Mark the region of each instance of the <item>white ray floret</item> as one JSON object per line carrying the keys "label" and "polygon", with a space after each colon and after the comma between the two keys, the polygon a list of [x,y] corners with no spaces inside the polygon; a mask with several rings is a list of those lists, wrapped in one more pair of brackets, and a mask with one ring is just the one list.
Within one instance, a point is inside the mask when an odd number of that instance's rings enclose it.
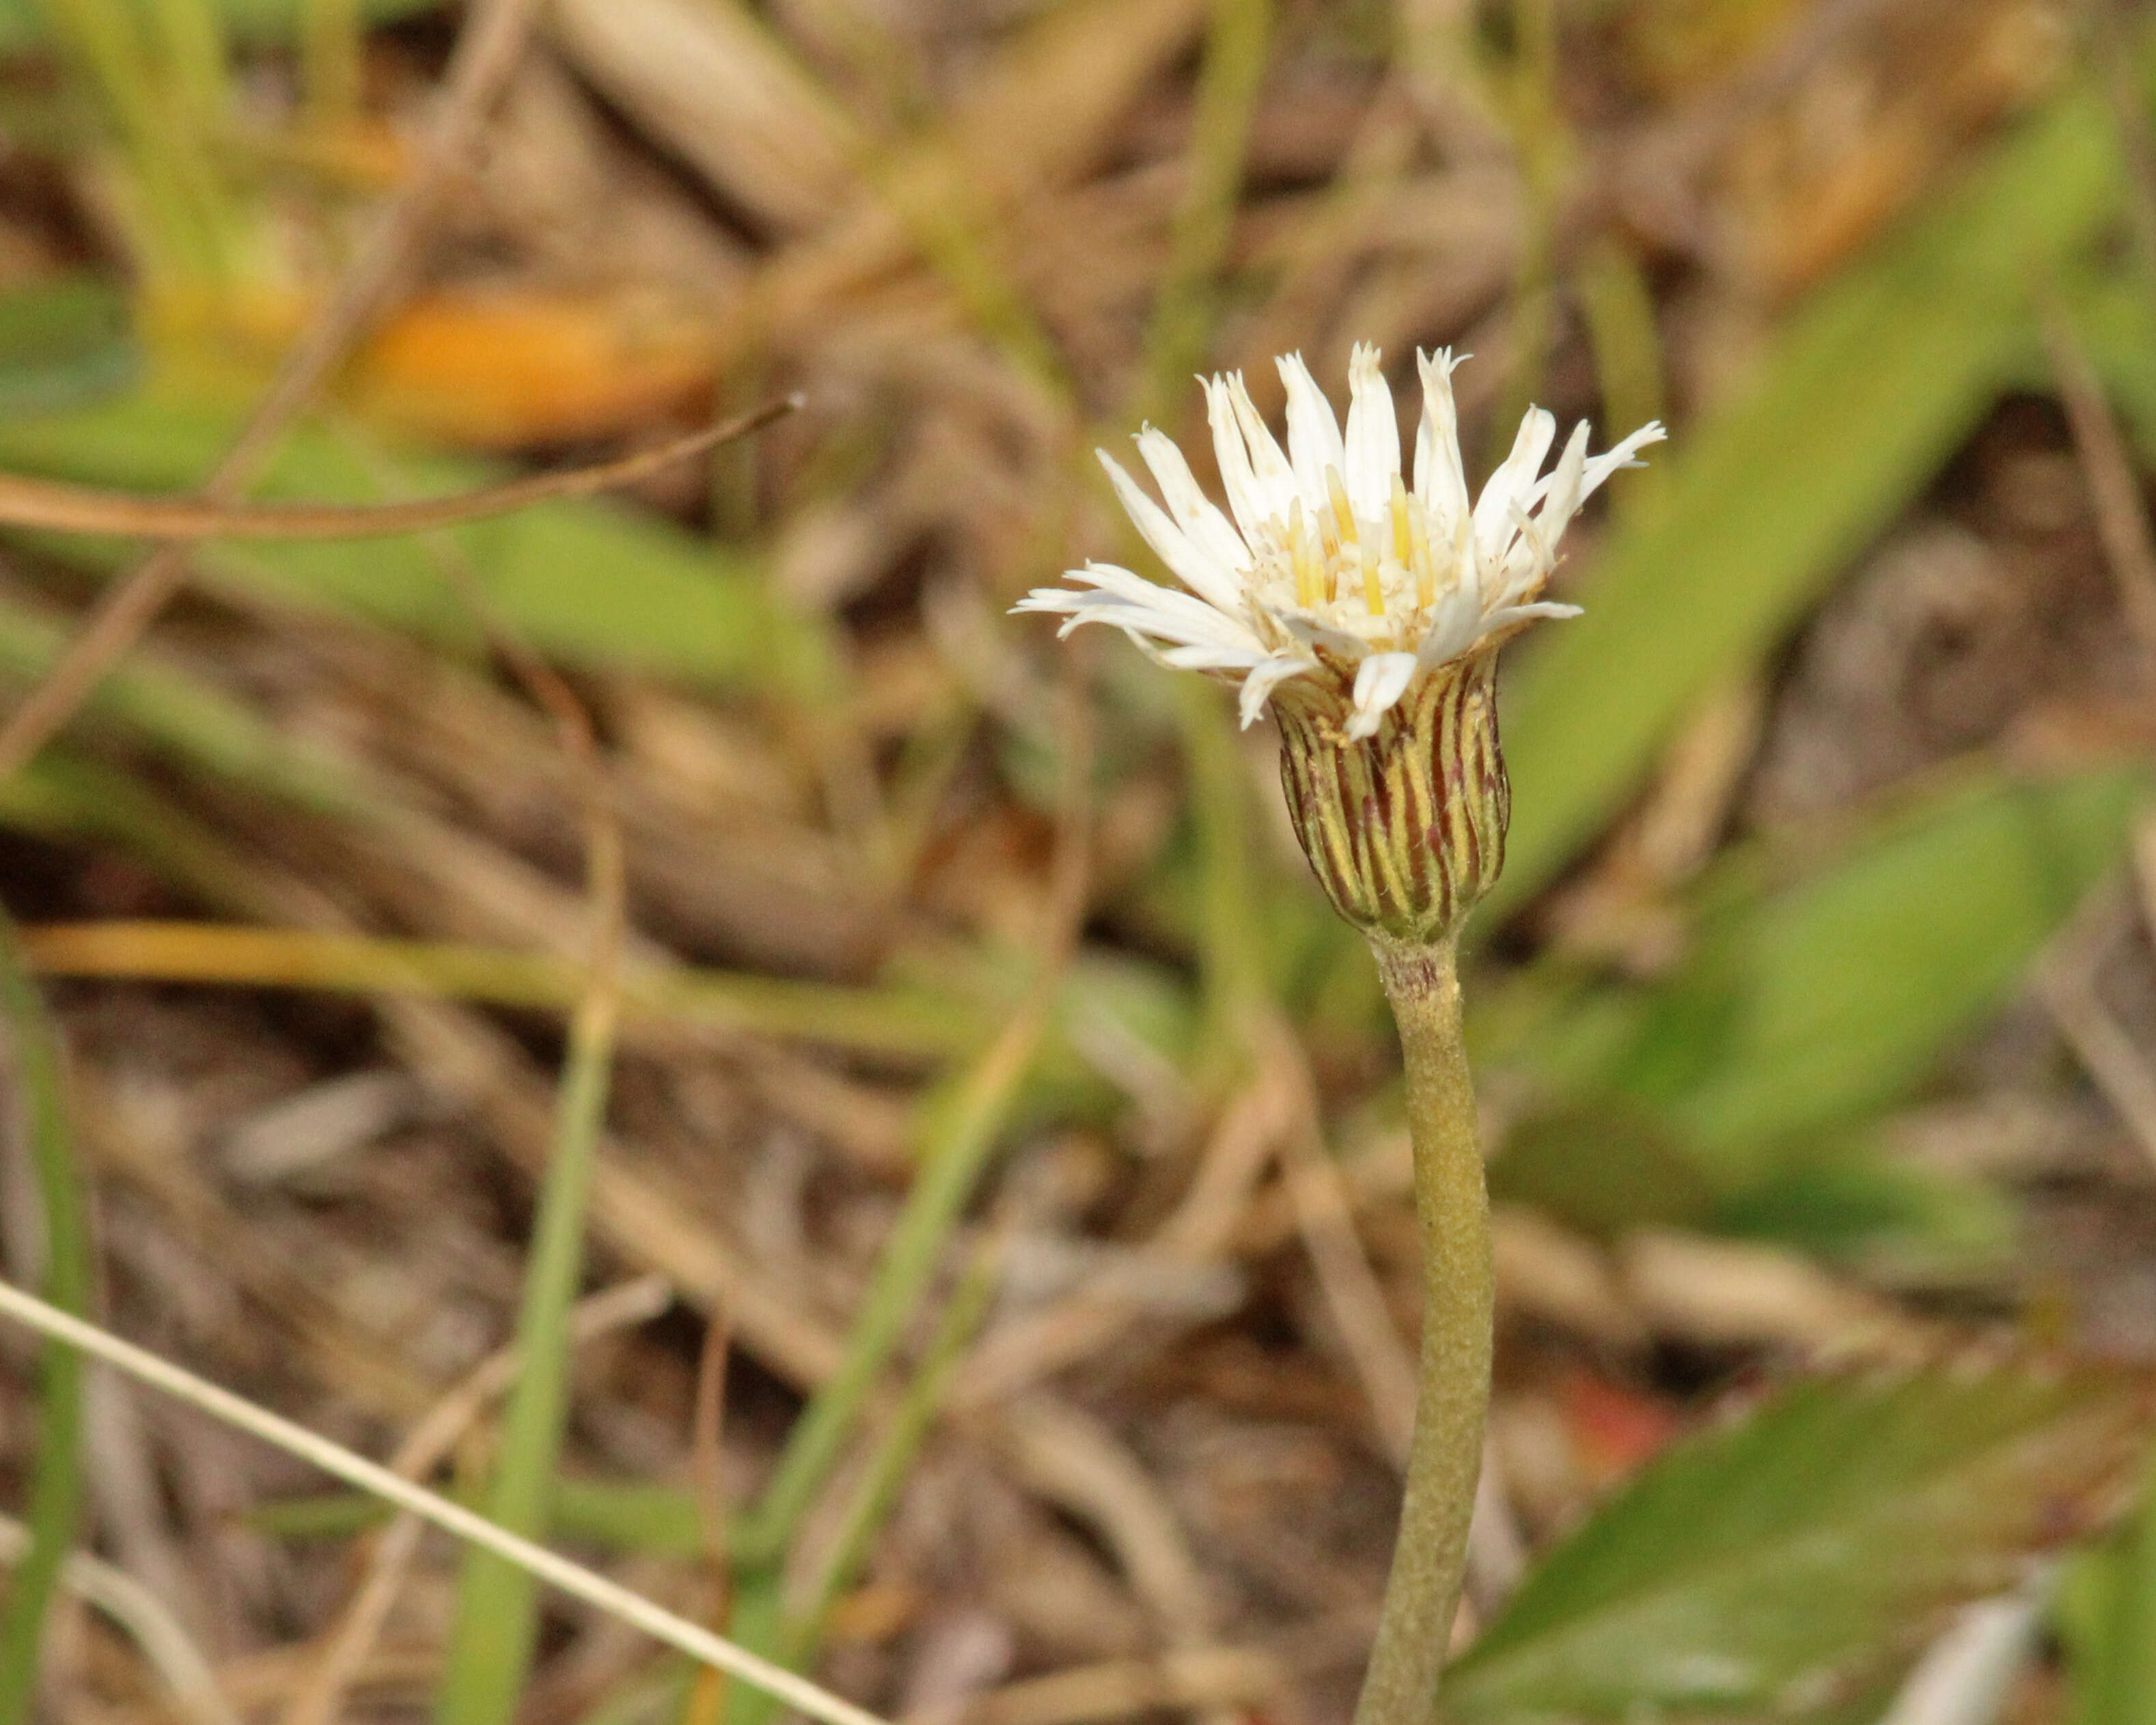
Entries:
{"label": "white ray floret", "polygon": [[1227,511],[1206,497],[1175,443],[1151,426],[1137,434],[1137,448],[1161,495],[1158,502],[1106,451],[1100,455],[1120,501],[1141,534],[1187,591],[1164,586],[1114,565],[1090,563],[1070,577],[1084,585],[1035,588],[1016,608],[1064,614],[1063,633],[1087,622],[1114,625],[1165,664],[1237,678],[1243,723],[1252,723],[1281,683],[1304,675],[1333,678],[1352,692],[1348,737],[1367,737],[1422,675],[1537,618],[1577,615],[1577,607],[1539,600],[1566,526],[1588,496],[1665,434],[1652,423],[1592,459],[1582,423],[1545,475],[1557,426],[1547,411],[1530,410],[1507,457],[1471,501],[1460,455],[1449,352],[1417,357],[1424,394],[1409,484],[1404,475],[1398,420],[1375,348],[1363,343],[1352,352],[1345,432],[1299,354],[1277,361],[1287,397],[1286,454],[1258,413],[1239,373],[1202,380]]}

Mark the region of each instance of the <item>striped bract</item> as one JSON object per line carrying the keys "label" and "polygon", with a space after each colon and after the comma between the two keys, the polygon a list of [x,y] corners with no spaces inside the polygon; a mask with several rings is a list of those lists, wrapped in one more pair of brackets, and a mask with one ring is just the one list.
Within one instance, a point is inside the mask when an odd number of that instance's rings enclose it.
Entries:
{"label": "striped bract", "polygon": [[1502,870],[1511,793],[1499,747],[1494,695],[1495,648],[1433,669],[1414,683],[1369,737],[1350,742],[1345,734],[1350,702],[1339,680],[1314,678],[1282,687],[1274,702],[1281,732],[1281,778],[1296,836],[1339,914],[1359,929],[1403,944],[1427,945],[1448,938]]}

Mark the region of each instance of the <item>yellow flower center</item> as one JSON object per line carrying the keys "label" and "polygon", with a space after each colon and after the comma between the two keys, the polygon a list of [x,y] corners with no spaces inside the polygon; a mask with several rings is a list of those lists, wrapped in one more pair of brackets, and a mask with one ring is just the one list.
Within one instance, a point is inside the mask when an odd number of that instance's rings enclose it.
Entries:
{"label": "yellow flower center", "polygon": [[[1291,501],[1286,521],[1273,521],[1269,536],[1285,553],[1286,571],[1292,578],[1297,606],[1319,613],[1359,596],[1363,611],[1372,619],[1383,619],[1395,604],[1404,612],[1426,611],[1436,602],[1438,565],[1428,510],[1394,475],[1385,514],[1372,522],[1358,519],[1337,468],[1328,467],[1326,473],[1327,507],[1310,511],[1300,498]],[[1263,552],[1260,562],[1280,572],[1271,552]]]}

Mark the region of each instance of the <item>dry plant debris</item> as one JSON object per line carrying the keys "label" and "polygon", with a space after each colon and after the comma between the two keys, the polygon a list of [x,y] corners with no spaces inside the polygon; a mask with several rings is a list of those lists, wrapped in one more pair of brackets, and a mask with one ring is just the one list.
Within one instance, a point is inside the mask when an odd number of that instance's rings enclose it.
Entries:
{"label": "dry plant debris", "polygon": [[[1841,419],[1814,353],[1892,354],[1952,298],[1920,270],[2039,148],[2134,151],[2089,69],[2148,51],[2141,13],[2049,0],[1589,0],[1322,5],[1312,0],[558,0],[548,8],[361,7],[340,39],[264,39],[252,6],[175,0],[236,39],[230,69],[172,99],[165,177],[66,48],[0,8],[0,470],[102,490],[380,507],[495,483],[504,455],[593,465],[792,391],[802,412],[618,500],[391,543],[167,550],[132,588],[113,547],[10,532],[0,551],[2,757],[0,891],[63,1035],[101,1317],[117,1331],[341,1441],[469,1490],[483,1480],[592,923],[584,852],[595,809],[622,844],[621,1038],[598,1151],[554,1534],[670,1608],[723,1624],[729,1564],[818,1624],[816,1674],[887,1716],[943,1725],[1061,1725],[1146,1715],[1323,1725],[1351,1702],[1389,1548],[1416,1281],[1394,1054],[1367,968],[1294,864],[1270,750],[1108,641],[1065,686],[1010,603],[1088,554],[1129,559],[1090,451],[1139,421],[1194,429],[1193,371],[1240,367],[1275,414],[1274,352],[1340,376],[1350,343],[1460,347],[1469,447],[1532,399],[1606,429],[1670,418],[1672,473],[1587,522],[1557,584],[1599,627],[1627,547],[1702,505],[1686,465],[1771,383],[1810,405],[1742,474],[1845,440],[1881,452],[1814,555],[1693,683],[1656,685],[1656,653],[1624,656],[1650,745],[1541,850],[1540,877],[1479,931],[1486,1127],[1499,1199],[1499,1384],[1463,1648],[1537,1559],[1667,1445],[1792,1376],[2051,1349],[2143,1373],[2156,1362],[2156,1239],[2148,1224],[2156,1037],[2145,765],[2156,741],[2139,598],[2156,390],[2129,186],[2012,260],[1995,342],[1907,436]],[[459,1558],[206,1420],[94,1373],[85,1404],[85,1545],[38,1673],[47,1717],[74,1720],[418,1718],[439,1683]],[[599,1616],[550,1604],[521,1719],[712,1717],[682,1673]],[[757,1517],[804,1404],[852,1368],[866,1313],[889,1329],[838,1449],[757,1568]],[[24,1504],[38,1455],[33,1347],[0,1330],[0,1507]],[[11,1280],[34,1280],[45,1254],[19,1105],[0,1158],[0,1245]],[[2116,1471],[2049,1456],[2059,1539],[2116,1507]],[[1888,1683],[1954,1596],[1945,1588],[1877,1666],[1834,1667],[1819,1703]],[[290,424],[242,443],[263,489],[209,477],[245,411]],[[536,657],[593,726],[583,766],[528,675]],[[973,1332],[944,1324],[985,1253],[996,1280]],[[1640,625],[1650,644],[1722,628],[1700,606]],[[886,1446],[917,1413],[914,1445],[864,1525]],[[1500,1645],[1480,1694],[1537,1694]],[[2014,1716],[2063,1717],[2058,1686],[2030,1680]],[[100,614],[81,675],[43,680]]]}

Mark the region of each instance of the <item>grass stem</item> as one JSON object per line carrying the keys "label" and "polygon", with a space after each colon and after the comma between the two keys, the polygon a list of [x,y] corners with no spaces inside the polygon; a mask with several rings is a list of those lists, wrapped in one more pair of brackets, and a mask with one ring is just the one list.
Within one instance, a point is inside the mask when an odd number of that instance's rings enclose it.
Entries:
{"label": "grass stem", "polygon": [[[463,943],[404,940],[331,932],[203,922],[115,921],[35,926],[23,934],[29,965],[40,974],[363,993],[411,994],[517,1009],[572,1009],[582,983],[573,964],[552,954]],[[893,986],[850,987],[696,968],[626,971],[621,983],[629,1026],[638,1033],[663,1024],[822,1043],[874,1058],[908,1061],[947,1060],[978,1043],[983,1015],[978,1004],[941,989]]]}
{"label": "grass stem", "polygon": [[2141,1505],[2123,1542],[2101,1643],[2087,1679],[2087,1692],[2075,1712],[2076,1725],[2156,1725],[2156,1447],[2152,1447],[2146,1467]]}
{"label": "grass stem", "polygon": [[924,1157],[853,1327],[841,1368],[818,1392],[796,1424],[774,1476],[735,1538],[736,1562],[752,1569],[778,1561],[833,1467],[939,1261],[945,1241],[975,1188],[1046,1026],[1055,978],[1045,976],[1004,1031],[975,1064],[930,1104]]}
{"label": "grass stem", "polygon": [[[760,1649],[780,1647],[786,1634],[779,1586],[781,1563],[795,1532],[832,1470],[941,1260],[947,1240],[977,1186],[1051,1021],[1064,968],[1077,942],[1087,901],[1092,726],[1083,684],[1067,660],[1059,701],[1060,761],[1057,834],[1035,974],[1031,987],[1003,1029],[971,1066],[932,1093],[922,1112],[924,1154],[855,1321],[839,1370],[820,1387],[797,1422],[764,1496],[737,1530],[731,1548],[736,1568],[733,1626],[737,1640]],[[751,1725],[762,1716],[754,1705],[728,1708],[729,1725]]]}
{"label": "grass stem", "polygon": [[794,1615],[787,1634],[788,1665],[797,1668],[814,1656],[841,1594],[866,1559],[871,1543],[889,1514],[940,1405],[950,1375],[986,1316],[998,1283],[998,1253],[993,1243],[975,1255],[947,1304],[919,1368],[913,1375],[851,1502],[803,1609]]}
{"label": "grass stem", "polygon": [[824,1725],[885,1725],[875,1715],[670,1612],[644,1598],[298,1425],[156,1356],[6,1282],[0,1281],[0,1314],[93,1358],[392,1504],[410,1512],[459,1539],[505,1558],[567,1595],[599,1609],[699,1661],[742,1678]]}
{"label": "grass stem", "polygon": [[[570,1024],[552,1148],[540,1194],[517,1334],[524,1367],[507,1406],[490,1498],[492,1520],[513,1532],[532,1536],[548,1525],[568,1406],[572,1315],[583,1271],[587,1219],[604,1128],[622,1013],[622,951],[627,932],[625,847],[589,715],[574,692],[512,632],[486,614],[474,583],[458,583],[521,682],[552,716],[578,793],[584,835],[591,939],[587,980]],[[435,1717],[441,1725],[511,1725],[533,1661],[539,1629],[536,1583],[529,1573],[490,1552],[468,1553]]]}
{"label": "grass stem", "polygon": [[1247,141],[1268,63],[1274,21],[1272,0],[1210,0],[1208,36],[1198,84],[1187,185],[1171,229],[1168,264],[1147,328],[1141,400],[1134,418],[1169,418],[1183,398],[1173,392],[1188,389],[1189,374],[1206,362],[1217,316],[1219,268],[1229,254],[1242,181]]}
{"label": "grass stem", "polygon": [[[38,1361],[38,1453],[28,1496],[29,1550],[17,1569],[0,1626],[0,1725],[13,1725],[28,1717],[36,1696],[44,1621],[81,1517],[81,1358],[59,1343],[47,1342]],[[0,1004],[13,1046],[13,1075],[20,1100],[44,1226],[43,1286],[54,1304],[74,1314],[86,1312],[91,1276],[91,1255],[81,1189],[65,1110],[58,1042],[41,998],[28,975],[12,923],[0,915]]]}

